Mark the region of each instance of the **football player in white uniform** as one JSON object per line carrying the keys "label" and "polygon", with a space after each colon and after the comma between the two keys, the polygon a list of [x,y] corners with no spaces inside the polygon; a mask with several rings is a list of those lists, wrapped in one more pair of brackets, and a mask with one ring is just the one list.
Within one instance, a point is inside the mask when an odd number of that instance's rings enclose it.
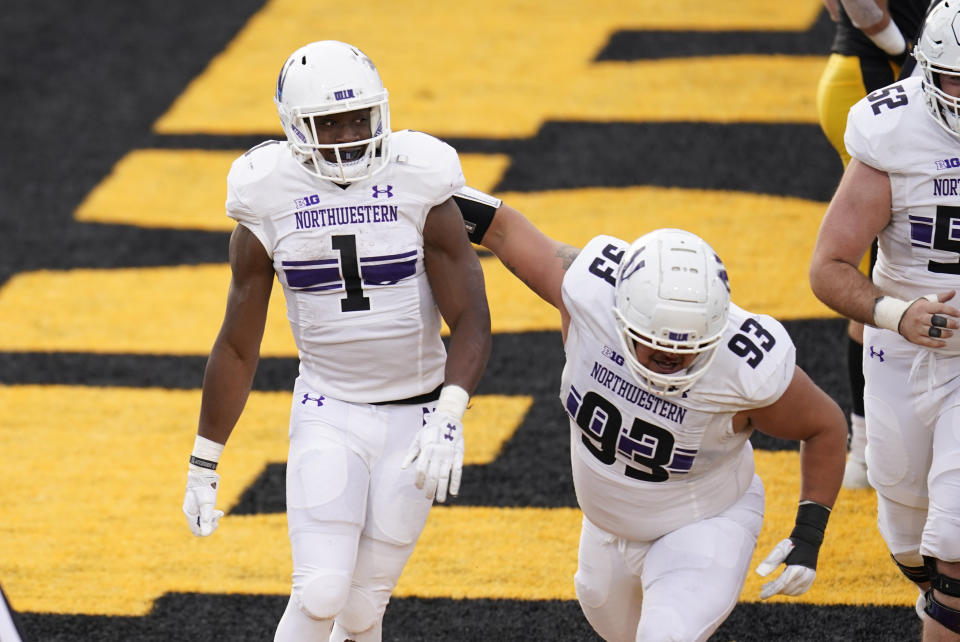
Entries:
{"label": "football player in white uniform", "polygon": [[[227,215],[238,222],[230,241],[231,280],[225,318],[206,365],[197,437],[190,465],[183,509],[194,535],[210,536],[223,513],[215,508],[219,478],[216,469],[224,445],[242,411],[255,373],[273,279],[281,282],[301,368],[293,390],[286,486],[287,514],[293,561],[292,592],[274,639],[283,642],[342,640],[380,641],[383,610],[427,519],[432,502],[458,493],[463,459],[462,416],[489,357],[491,338],[482,271],[452,196],[464,183],[457,152],[440,140],[416,131],[391,132],[387,93],[371,60],[356,48],[338,41],[320,41],[296,50],[282,66],[274,99],[288,140],[266,141],[235,160],[227,179]],[[441,339],[441,315],[450,328],[449,355]]]}
{"label": "football player in white uniform", "polygon": [[[931,9],[915,52],[921,74],[869,94],[851,109],[845,139],[852,158],[822,222],[810,269],[811,285],[822,301],[845,316],[867,324],[864,335],[865,404],[867,427],[867,468],[870,482],[878,494],[879,528],[893,558],[905,575],[921,588],[917,611],[924,612],[924,639],[960,639],[960,376],[960,314],[954,294],[960,286],[960,191],[960,2],[945,0]],[[879,251],[872,282],[855,269],[874,237],[879,237]]]}
{"label": "football player in white uniform", "polygon": [[785,571],[764,586],[761,596],[803,594],[812,583],[827,520],[841,484],[845,461],[846,423],[841,409],[795,365],[795,347],[782,325],[769,316],[752,314],[730,303],[726,270],[716,253],[700,238],[683,230],[659,229],[630,243],[606,235],[593,238],[582,251],[549,238],[513,208],[495,201],[484,210],[466,202],[462,208],[474,241],[482,243],[535,292],[559,310],[566,356],[560,399],[569,417],[574,486],[584,517],[574,586],[582,609],[595,631],[608,641],[706,640],[732,611],[742,590],[764,514],[764,488],[755,472],[749,436],[755,428],[784,439],[801,440],[802,486],[795,530],[779,543],[757,571],[765,576],[785,563]]}
{"label": "football player in white uniform", "polygon": [[[819,122],[826,137],[839,154],[845,168],[850,159],[843,142],[849,108],[868,93],[881,88],[912,72],[914,59],[907,54],[915,43],[929,0],[823,0],[836,27],[827,63],[818,82],[816,99]],[[851,411],[849,417],[849,452],[843,483],[846,488],[868,488],[865,456],[866,434],[863,404],[862,339],[863,325],[851,319],[848,323],[847,370],[851,395]],[[872,251],[860,267],[869,275],[875,255]]]}

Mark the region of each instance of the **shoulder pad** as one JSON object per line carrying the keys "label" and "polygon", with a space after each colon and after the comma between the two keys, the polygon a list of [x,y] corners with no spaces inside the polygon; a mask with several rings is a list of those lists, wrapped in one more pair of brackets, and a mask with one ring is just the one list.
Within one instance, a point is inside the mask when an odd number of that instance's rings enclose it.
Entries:
{"label": "shoulder pad", "polygon": [[285,142],[270,140],[259,144],[235,159],[227,176],[227,189],[226,212],[228,217],[248,224],[259,225],[259,219],[249,206],[246,195],[252,187],[265,178],[271,175],[277,165],[281,155],[285,150]]}
{"label": "shoulder pad", "polygon": [[872,167],[888,172],[895,171],[902,167],[910,156],[909,151],[915,147],[913,121],[927,117],[919,78],[909,78],[871,93],[857,102],[849,111],[844,138],[845,146],[852,157]]}
{"label": "shoulder pad", "polygon": [[692,390],[709,402],[736,410],[764,407],[774,403],[788,387],[793,378],[796,356],[796,351],[792,339],[779,321],[767,315],[752,314],[731,303],[728,325],[714,361],[708,374],[696,384]]}
{"label": "shoulder pad", "polygon": [[391,133],[391,155],[399,170],[405,173],[416,183],[420,184],[422,192],[429,202],[434,204],[442,202],[451,196],[464,185],[465,181],[457,152],[451,145],[425,133],[409,130]]}
{"label": "shoulder pad", "polygon": [[577,318],[586,318],[596,314],[599,324],[601,318],[609,314],[609,302],[613,300],[617,269],[626,249],[629,245],[625,241],[611,236],[602,235],[592,238],[579,253],[564,276],[561,289],[564,304],[571,316]]}

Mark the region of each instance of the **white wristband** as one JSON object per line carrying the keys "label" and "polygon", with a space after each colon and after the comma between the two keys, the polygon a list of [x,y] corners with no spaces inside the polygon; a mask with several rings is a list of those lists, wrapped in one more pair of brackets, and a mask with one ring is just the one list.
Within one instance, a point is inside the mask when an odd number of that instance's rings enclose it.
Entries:
{"label": "white wristband", "polygon": [[462,387],[455,385],[445,385],[442,389],[436,407],[436,412],[453,417],[461,422],[469,400],[469,395]]}
{"label": "white wristband", "polygon": [[880,296],[875,302],[873,311],[874,321],[874,325],[879,328],[886,329],[898,333],[900,321],[912,302],[908,302],[897,298],[886,296]]}
{"label": "white wristband", "polygon": [[874,325],[879,328],[890,330],[899,333],[899,327],[901,319],[907,310],[912,304],[921,299],[925,299],[929,301],[938,301],[937,294],[929,294],[909,301],[906,301],[892,297],[886,296],[882,296],[876,299],[873,312],[874,320]]}
{"label": "white wristband", "polygon": [[901,54],[906,50],[906,42],[901,32],[895,23],[891,20],[886,27],[877,33],[868,36],[877,46],[888,54],[894,56]]}
{"label": "white wristband", "polygon": [[198,435],[196,437],[192,455],[197,458],[213,462],[218,462],[224,448],[224,445]]}

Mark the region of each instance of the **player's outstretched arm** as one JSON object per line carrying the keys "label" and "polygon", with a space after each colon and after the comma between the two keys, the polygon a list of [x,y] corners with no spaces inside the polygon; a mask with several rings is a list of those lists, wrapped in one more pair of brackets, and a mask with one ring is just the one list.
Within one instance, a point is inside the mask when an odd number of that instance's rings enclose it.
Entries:
{"label": "player's outstretched arm", "polygon": [[840,407],[799,368],[795,366],[792,380],[784,394],[772,405],[748,412],[751,425],[768,434],[783,439],[800,440],[801,480],[800,498],[795,527],[788,537],[780,542],[756,570],[761,576],[768,576],[782,564],[786,566],[783,573],[763,586],[761,595],[763,599],[776,594],[799,595],[807,591],[815,579],[818,555],[829,515],[841,487],[846,455],[846,420]]}
{"label": "player's outstretched arm", "polygon": [[223,512],[215,508],[219,479],[216,469],[220,454],[244,407],[251,388],[259,357],[259,353],[274,276],[272,264],[259,240],[244,225],[238,225],[231,236],[229,253],[232,275],[228,293],[225,316],[209,357],[204,376],[198,432],[188,470],[188,478],[183,509],[192,532],[199,536],[209,536],[217,527]]}
{"label": "player's outstretched arm", "polygon": [[508,269],[544,300],[560,310],[562,316],[566,317],[566,311],[562,300],[561,287],[566,271],[579,253],[579,249],[548,237],[521,213],[507,204],[501,204],[481,242],[483,246],[491,250]]}

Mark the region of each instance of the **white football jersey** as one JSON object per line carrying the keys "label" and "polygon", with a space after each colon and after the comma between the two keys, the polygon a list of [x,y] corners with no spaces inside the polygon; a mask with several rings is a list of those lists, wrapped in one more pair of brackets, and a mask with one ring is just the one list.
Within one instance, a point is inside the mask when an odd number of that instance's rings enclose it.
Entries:
{"label": "white football jersey", "polygon": [[579,505],[590,521],[608,532],[636,541],[651,540],[685,525],[717,514],[731,506],[748,489],[755,472],[748,430],[734,434],[731,420],[737,412],[770,405],[781,396],[794,376],[795,348],[784,327],[770,316],[751,314],[732,304],[726,330],[711,368],[683,395],[663,397],[646,388],[633,375],[620,352],[617,326],[613,314],[616,267],[630,244],[610,236],[600,236],[591,240],[566,272],[561,293],[571,319],[565,346],[566,356],[560,398],[570,418],[573,477]]}
{"label": "white football jersey", "polygon": [[345,401],[369,403],[402,399],[430,392],[443,382],[446,353],[440,337],[441,319],[425,273],[423,228],[429,209],[449,198],[465,183],[456,150],[438,139],[419,132],[401,131],[391,134],[391,159],[385,168],[371,178],[342,186],[312,176],[301,168],[285,142],[267,141],[235,160],[228,176],[227,215],[246,226],[264,244],[285,293],[288,317],[300,356],[300,373],[311,388]]}
{"label": "white football jersey", "polygon": [[[891,220],[879,235],[877,260],[872,279],[884,291],[905,300],[911,300],[926,294],[960,288],[960,142],[935,123],[925,104],[919,77],[912,77],[869,94],[850,109],[844,142],[852,157],[889,175],[892,201]],[[945,350],[960,351],[960,336],[955,336]],[[956,297],[950,304],[958,305]]]}

